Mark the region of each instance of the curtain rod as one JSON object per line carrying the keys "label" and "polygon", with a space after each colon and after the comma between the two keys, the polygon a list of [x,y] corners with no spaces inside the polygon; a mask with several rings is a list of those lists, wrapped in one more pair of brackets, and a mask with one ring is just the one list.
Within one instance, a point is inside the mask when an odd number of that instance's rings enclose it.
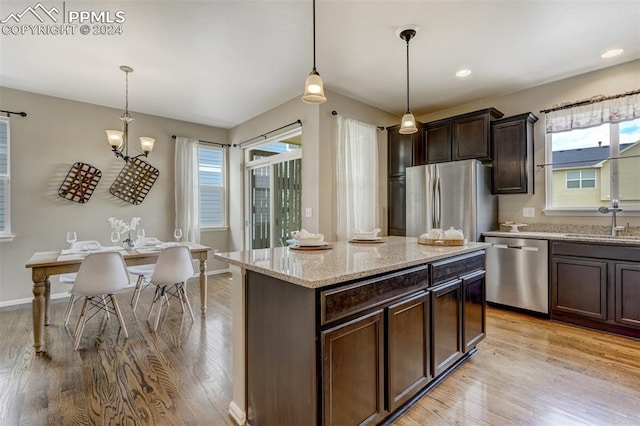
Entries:
{"label": "curtain rod", "polygon": [[[376,126],[378,130],[383,131],[381,130],[385,130],[385,127],[383,126]],[[338,114],[337,111],[333,110],[331,113],[332,116],[336,116]]]}
{"label": "curtain rod", "polygon": [[24,112],[17,112],[5,110],[0,110],[1,113],[5,113],[8,118],[9,116],[10,118],[11,114],[18,115],[22,117],[26,117],[28,113]]}
{"label": "curtain rod", "polygon": [[568,104],[550,108],[548,109],[540,110],[540,113],[547,113],[560,110],[581,106],[604,101],[633,95],[640,94],[640,89],[638,89],[633,91],[609,96],[600,95],[594,97],[590,99],[583,100]]}
{"label": "curtain rod", "polygon": [[597,161],[599,162],[607,160],[619,160],[631,158],[640,158],[640,155],[629,155],[631,156],[619,157],[621,156],[615,157],[609,157],[602,159],[588,159],[584,160],[570,161],[553,163],[549,163],[539,164],[535,167],[541,168],[548,167],[546,166],[564,165],[582,163],[592,161]]}
{"label": "curtain rod", "polygon": [[266,140],[267,139],[269,134],[273,133],[291,126],[297,124],[302,127],[302,122],[299,118],[297,120],[293,122],[272,130],[238,143],[231,145],[234,147],[240,147],[241,145],[254,140],[260,137],[261,137]]}
{"label": "curtain rod", "polygon": [[[231,144],[227,144],[209,141],[198,139],[199,142],[204,143],[215,145],[222,147],[227,147],[231,146]],[[177,137],[176,135],[172,135],[171,138],[175,140]]]}

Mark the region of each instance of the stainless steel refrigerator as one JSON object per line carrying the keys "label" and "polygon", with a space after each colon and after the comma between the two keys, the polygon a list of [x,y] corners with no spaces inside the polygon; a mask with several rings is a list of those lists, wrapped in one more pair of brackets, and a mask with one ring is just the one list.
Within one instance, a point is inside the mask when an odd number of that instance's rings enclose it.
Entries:
{"label": "stainless steel refrigerator", "polygon": [[468,241],[480,241],[482,232],[498,229],[498,213],[497,196],[491,195],[490,169],[477,160],[458,161],[410,167],[406,169],[406,236],[416,237],[434,228],[446,230],[450,228],[461,229]]}

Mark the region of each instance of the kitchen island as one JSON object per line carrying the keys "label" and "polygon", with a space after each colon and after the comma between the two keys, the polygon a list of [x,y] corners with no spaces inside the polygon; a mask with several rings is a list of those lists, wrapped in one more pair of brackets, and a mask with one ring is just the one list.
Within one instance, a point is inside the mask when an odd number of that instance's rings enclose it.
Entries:
{"label": "kitchen island", "polygon": [[232,294],[233,324],[233,399],[229,412],[236,422],[257,425],[284,424],[326,425],[377,424],[391,421],[474,353],[476,345],[485,336],[485,243],[470,243],[460,246],[431,246],[418,244],[416,238],[384,237],[376,242],[363,243],[337,242],[322,250],[296,250],[285,247],[228,253],[216,253],[215,258],[230,263],[233,276]]}

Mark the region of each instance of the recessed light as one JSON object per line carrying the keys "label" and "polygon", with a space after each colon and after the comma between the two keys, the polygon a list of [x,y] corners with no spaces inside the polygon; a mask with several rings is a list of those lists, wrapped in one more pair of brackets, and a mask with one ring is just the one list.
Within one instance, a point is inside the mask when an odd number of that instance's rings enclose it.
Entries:
{"label": "recessed light", "polygon": [[468,77],[470,74],[471,76],[472,71],[468,69],[462,69],[455,73],[456,76],[461,78]]}
{"label": "recessed light", "polygon": [[605,52],[601,55],[601,58],[610,58],[615,57],[623,53],[624,49],[613,49]]}

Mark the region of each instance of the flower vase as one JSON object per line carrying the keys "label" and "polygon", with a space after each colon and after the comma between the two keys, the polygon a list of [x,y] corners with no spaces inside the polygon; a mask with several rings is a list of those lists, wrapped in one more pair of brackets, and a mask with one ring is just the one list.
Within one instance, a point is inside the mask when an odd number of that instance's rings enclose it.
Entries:
{"label": "flower vase", "polygon": [[127,250],[131,250],[133,249],[135,245],[133,240],[131,238],[131,234],[129,231],[127,234],[127,240],[126,238],[123,242],[123,247]]}

